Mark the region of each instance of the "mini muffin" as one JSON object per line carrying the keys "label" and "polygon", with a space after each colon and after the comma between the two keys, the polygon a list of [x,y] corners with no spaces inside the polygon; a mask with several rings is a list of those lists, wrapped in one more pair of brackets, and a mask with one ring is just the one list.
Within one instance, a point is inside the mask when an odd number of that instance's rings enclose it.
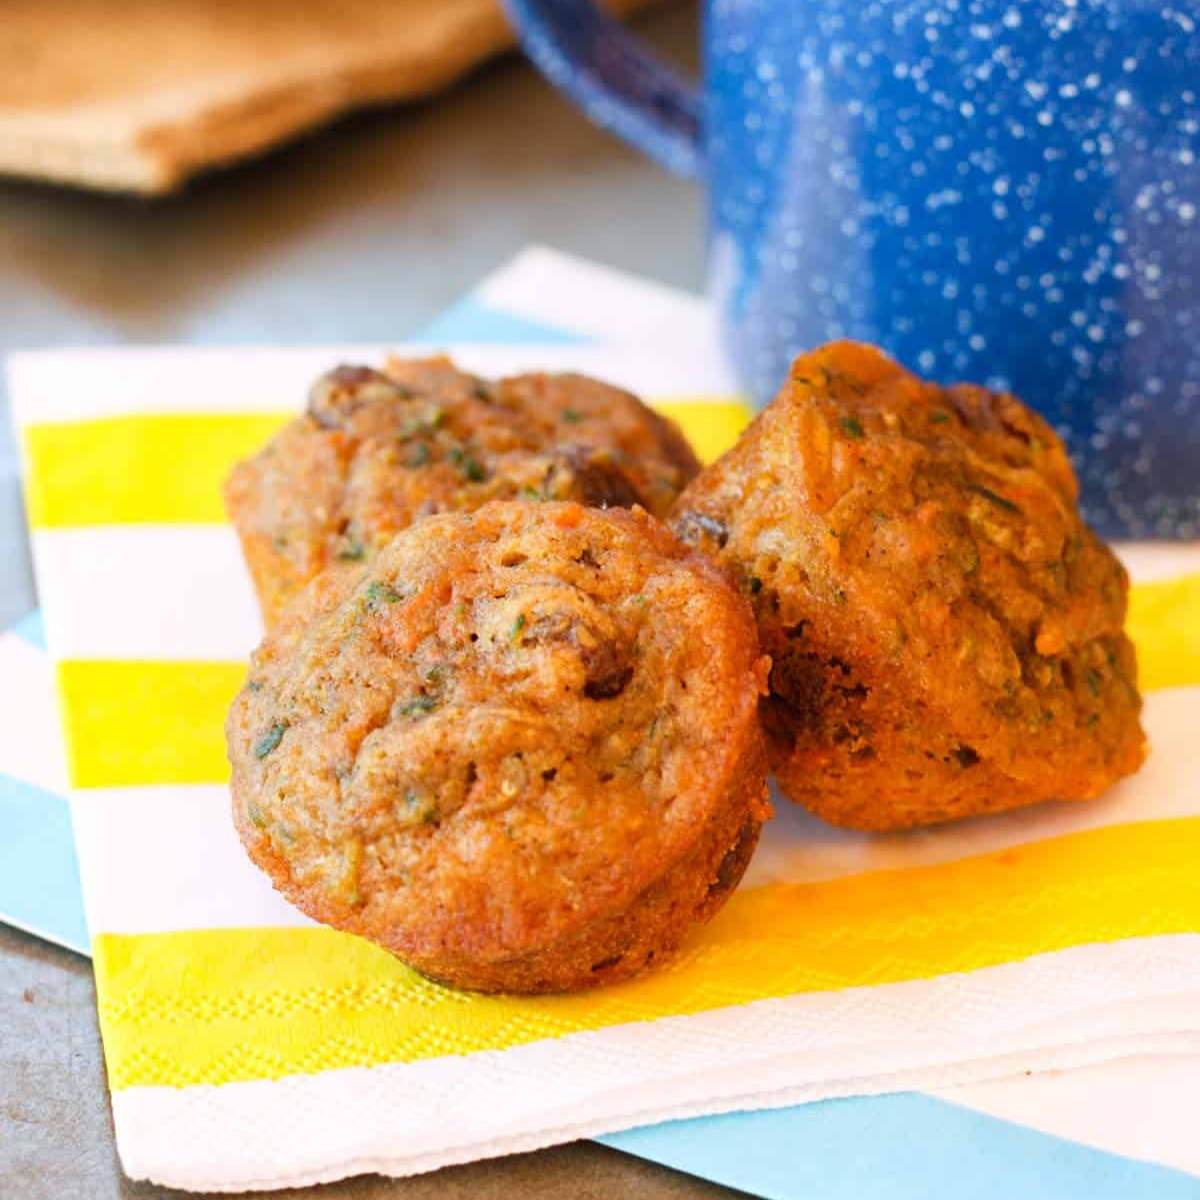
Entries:
{"label": "mini muffin", "polygon": [[340,367],[319,379],[311,390],[306,413],[286,426],[261,452],[237,466],[226,485],[226,505],[240,538],[268,627],[276,619],[283,604],[301,587],[326,567],[361,563],[416,518],[440,511],[471,510],[494,498],[569,499],[596,506],[642,506],[661,516],[700,466],[678,428],[626,392],[580,375],[531,374],[489,382],[458,371],[448,359],[407,360],[391,360],[383,372],[364,367]]}
{"label": "mini muffin", "polygon": [[374,940],[429,977],[461,988],[534,993],[581,988],[624,979],[669,956],[692,926],[709,918],[738,883],[767,814],[765,750],[756,711],[769,666],[760,656],[751,609],[715,566],[682,546],[666,527],[639,509],[602,511],[571,503],[494,502],[473,513],[433,515],[404,530],[358,575],[328,571],[308,587],[256,653],[227,725],[235,822],[249,854],[291,901],[316,919]]}
{"label": "mini muffin", "polygon": [[843,341],[797,359],[781,392],[734,448],[693,482],[677,503],[674,525],[684,540],[705,550],[735,573],[755,608],[763,649],[774,660],[763,715],[778,784],[788,796],[834,824],[869,830],[899,829],[1046,800],[1091,798],[1140,766],[1144,753],[1134,651],[1123,631],[1128,583],[1124,569],[1077,514],[1077,485],[1062,444],[1047,424],[1013,397],[968,385],[940,388],[911,374],[871,347]]}

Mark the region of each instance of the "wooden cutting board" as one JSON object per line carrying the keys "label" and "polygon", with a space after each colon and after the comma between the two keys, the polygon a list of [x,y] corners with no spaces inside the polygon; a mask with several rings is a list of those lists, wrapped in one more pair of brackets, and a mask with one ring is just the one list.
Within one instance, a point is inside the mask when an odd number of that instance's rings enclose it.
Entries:
{"label": "wooden cutting board", "polygon": [[[97,188],[152,194],[170,192],[200,170],[248,156],[354,108],[423,96],[440,89],[515,41],[496,0],[158,0],[6,0],[0,4],[0,172]],[[652,0],[610,0],[609,8],[625,14]]]}

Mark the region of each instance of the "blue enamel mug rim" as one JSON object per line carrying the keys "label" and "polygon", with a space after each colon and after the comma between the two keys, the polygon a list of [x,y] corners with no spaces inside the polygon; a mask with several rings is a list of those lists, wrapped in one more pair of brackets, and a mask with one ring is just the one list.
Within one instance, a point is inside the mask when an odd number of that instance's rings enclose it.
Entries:
{"label": "blue enamel mug rim", "polygon": [[657,57],[619,23],[588,0],[502,0],[527,54],[547,79],[572,99],[595,124],[610,130],[674,174],[694,179],[703,173],[702,106],[700,90]]}

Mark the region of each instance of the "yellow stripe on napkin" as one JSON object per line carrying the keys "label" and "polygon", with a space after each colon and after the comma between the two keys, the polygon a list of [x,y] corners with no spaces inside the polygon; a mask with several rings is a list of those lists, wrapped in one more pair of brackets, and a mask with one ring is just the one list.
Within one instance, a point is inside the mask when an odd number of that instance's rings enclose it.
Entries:
{"label": "yellow stripe on napkin", "polygon": [[1200,894],[1195,874],[1200,855],[1200,817],[1086,831],[954,862],[800,885],[777,884],[735,894],[712,925],[696,934],[677,962],[643,979],[594,992],[540,998],[486,997],[443,989],[417,976],[382,950],[360,939],[320,927],[235,929],[96,937],[93,950],[110,1086],[217,1084],[508,1048],[550,1037],[802,993],[892,983],[987,967],[1077,945],[1195,930],[1200,924]]}
{"label": "yellow stripe on napkin", "polygon": [[70,780],[72,787],[114,787],[147,784],[224,782],[228,777],[224,735],[225,713],[244,680],[246,667],[242,662],[97,660],[65,660],[57,665]]}
{"label": "yellow stripe on napkin", "polygon": [[[290,416],[284,413],[138,415],[30,425],[25,432],[29,520],[33,529],[140,523],[215,523],[225,521],[220,488],[233,463],[257,450]],[[727,399],[690,398],[656,401],[656,406],[679,422],[701,458],[709,462],[732,443],[751,416],[745,404]]]}
{"label": "yellow stripe on napkin", "polygon": [[[242,662],[192,662],[64,660],[58,668],[69,754],[70,781],[76,787],[225,782],[228,776],[223,735],[225,713],[245,674]],[[1134,586],[1130,624],[1138,649],[1142,687],[1146,690],[1200,684],[1200,575]]]}
{"label": "yellow stripe on napkin", "polygon": [[653,406],[659,411],[675,420],[683,430],[701,462],[708,465],[733,445],[752,417],[752,412],[745,403],[715,397],[710,399],[682,399],[654,401]]}
{"label": "yellow stripe on napkin", "polygon": [[287,413],[142,415],[30,425],[25,432],[28,519],[32,529],[138,523],[213,523],[225,520],[220,487],[235,461],[255,451],[289,418]]}
{"label": "yellow stripe on napkin", "polygon": [[1147,691],[1170,687],[1186,686],[1200,682],[1200,573],[1177,578],[1135,585],[1131,590],[1127,628],[1138,649],[1139,686]]}

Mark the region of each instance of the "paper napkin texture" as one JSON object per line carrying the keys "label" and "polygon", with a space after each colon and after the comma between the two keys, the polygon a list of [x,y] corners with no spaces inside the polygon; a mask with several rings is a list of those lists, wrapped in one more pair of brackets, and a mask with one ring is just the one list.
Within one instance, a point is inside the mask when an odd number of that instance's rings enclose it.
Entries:
{"label": "paper napkin texture", "polygon": [[[1200,836],[1200,763],[1191,744],[1200,694],[1200,576],[1189,550],[1142,553],[1134,609],[1154,753],[1144,773],[1093,805],[1054,806],[905,837],[870,838],[833,831],[782,805],[743,889],[670,970],[596,995],[529,999],[467,997],[426,984],[372,946],[312,925],[277,897],[244,859],[229,826],[220,722],[258,628],[251,595],[215,491],[226,468],[299,405],[308,378],[339,358],[380,359],[385,347],[292,351],[97,351],[20,357],[11,376],[25,457],[35,562],[62,693],[76,824],[119,1147],[128,1173],[192,1188],[270,1187],[372,1170],[403,1173],[677,1116],[956,1082],[1142,1052],[1200,1050],[1200,896],[1193,877]],[[457,357],[481,373],[571,366],[623,382],[676,414],[708,455],[732,437],[743,417],[735,395],[662,321],[656,345],[460,346]]]}

